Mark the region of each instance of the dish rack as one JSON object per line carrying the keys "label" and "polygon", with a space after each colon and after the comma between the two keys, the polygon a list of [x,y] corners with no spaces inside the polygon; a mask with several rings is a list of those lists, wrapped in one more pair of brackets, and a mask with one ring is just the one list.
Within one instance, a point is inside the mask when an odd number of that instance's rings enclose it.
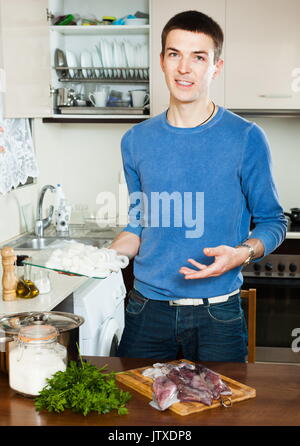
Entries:
{"label": "dish rack", "polygon": [[[126,82],[130,83],[135,82],[149,82],[149,67],[85,67],[74,67],[70,68],[69,66],[54,66],[60,82],[108,82]],[[72,77],[70,74],[70,69],[74,74]],[[85,76],[82,72],[88,73]]]}

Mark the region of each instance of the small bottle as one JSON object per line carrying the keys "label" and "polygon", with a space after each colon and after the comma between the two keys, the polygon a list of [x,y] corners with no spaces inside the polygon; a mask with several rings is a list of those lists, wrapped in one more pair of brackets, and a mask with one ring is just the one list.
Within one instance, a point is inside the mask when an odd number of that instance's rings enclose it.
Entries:
{"label": "small bottle", "polygon": [[56,197],[55,214],[55,218],[56,230],[59,232],[65,233],[69,231],[69,226],[71,210],[71,207],[66,200],[64,192],[63,192],[61,184],[57,184],[56,189]]}
{"label": "small bottle", "polygon": [[26,284],[24,280],[24,266],[23,261],[27,259],[28,257],[29,256],[21,255],[17,255],[16,266],[17,285],[16,289],[16,293],[17,297],[24,297],[30,294],[30,289],[29,285]]}
{"label": "small bottle", "polygon": [[39,290],[34,283],[31,278],[31,265],[25,264],[22,262],[30,257],[27,256],[17,256],[17,287],[16,291],[17,297],[22,298],[33,298],[39,295]]}

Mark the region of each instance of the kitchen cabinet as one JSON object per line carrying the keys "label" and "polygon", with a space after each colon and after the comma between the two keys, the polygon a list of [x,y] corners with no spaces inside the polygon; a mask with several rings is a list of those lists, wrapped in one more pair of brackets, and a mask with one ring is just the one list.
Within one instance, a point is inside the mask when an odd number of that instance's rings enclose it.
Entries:
{"label": "kitchen cabinet", "polygon": [[[137,10],[148,13],[149,9],[148,0],[134,0],[129,3],[119,0],[105,1],[90,0],[84,3],[77,1],[62,1],[49,0],[50,27],[51,79],[51,86],[54,90],[61,88],[71,88],[79,95],[83,95],[86,100],[100,86],[106,86],[115,91],[121,92],[123,99],[129,98],[128,91],[137,89],[149,90],[149,71],[148,62],[144,63],[148,52],[149,44],[150,25],[133,26],[129,25],[53,26],[53,17],[74,13],[78,14],[81,18],[93,16],[101,20],[103,16],[108,15],[120,18],[130,14],[134,14]],[[53,111],[53,117],[58,118],[64,116],[70,118],[93,118],[112,119],[119,118],[144,119],[150,116],[143,115],[143,106],[134,113],[126,114],[131,110],[127,107],[125,101],[123,113],[118,107],[113,107],[109,115],[107,108],[101,111],[92,107],[63,107]],[[60,48],[69,59],[67,64],[73,68],[64,76],[64,70],[55,68],[55,48]],[[90,63],[83,60],[83,52],[88,52],[87,61],[90,55]],[[120,62],[127,57],[128,64],[132,63],[131,67],[125,68],[125,62]],[[100,63],[96,68],[94,59],[93,52]],[[142,64],[144,69],[131,69]],[[70,65],[71,55],[74,59]],[[133,52],[128,55],[129,49]],[[108,66],[112,69],[103,68]],[[82,114],[77,113],[81,110]],[[98,110],[99,114],[94,113]]]}
{"label": "kitchen cabinet", "polygon": [[[179,0],[172,0],[172,2],[163,2],[160,0],[152,0],[150,13],[151,21],[151,46],[150,75],[151,83],[150,87],[151,101],[151,112],[153,116],[160,113],[167,109],[169,102],[169,93],[165,83],[163,74],[160,66],[159,59],[161,48],[161,33],[164,26],[171,17],[180,12],[186,10],[198,10],[210,16],[220,25],[223,30],[225,29],[225,0],[188,0],[183,3]],[[222,74],[213,82],[211,90],[211,98],[219,105],[224,106],[224,73],[220,73]]]}
{"label": "kitchen cabinet", "polygon": [[49,36],[46,16],[47,0],[0,0],[0,18],[1,40],[0,44],[2,69],[4,69],[6,82],[4,87],[5,91],[3,95],[5,118],[25,118],[49,116],[51,104],[49,92],[50,78],[50,52],[47,50],[49,46]]}
{"label": "kitchen cabinet", "polygon": [[[88,70],[94,77],[86,77],[81,70],[81,53],[85,50],[90,51],[103,40],[122,42],[127,39],[132,44],[149,44],[150,25],[136,26],[123,25],[117,26],[107,26],[103,25],[91,26],[52,26],[54,17],[71,13],[77,14],[81,17],[89,17],[93,16],[101,20],[103,16],[110,15],[120,18],[138,11],[149,12],[148,0],[132,0],[129,4],[121,0],[104,0],[100,2],[96,0],[90,0],[83,2],[76,0],[0,0],[1,11],[2,57],[2,67],[5,71],[7,80],[5,98],[5,117],[42,117],[46,119],[63,118],[62,114],[57,115],[55,90],[64,87],[71,88],[76,91],[83,90],[86,98],[100,85],[104,84],[117,91],[126,92],[132,89],[149,89],[149,68],[134,71],[130,79],[124,80],[111,75],[112,70],[102,70],[107,75],[106,79],[95,78],[96,70]],[[76,74],[76,78],[67,79],[59,75],[63,72],[56,69],[54,57],[56,48],[61,48],[64,52],[70,51],[75,55],[78,68],[71,73]],[[74,119],[99,118],[110,122],[124,117],[124,122],[146,119],[148,115],[120,115],[115,112],[111,115],[98,115],[94,113],[90,115],[67,115]]]}
{"label": "kitchen cabinet", "polygon": [[300,109],[300,92],[292,88],[292,83],[298,80],[294,76],[299,73],[300,61],[300,53],[299,49],[300,37],[299,21],[300,11],[300,0],[226,0],[226,33],[227,43],[225,55],[225,107],[232,109]]}
{"label": "kitchen cabinet", "polygon": [[[168,107],[169,95],[159,63],[161,47],[161,32],[166,22],[175,14],[183,10],[196,9],[209,15],[220,24],[225,34],[223,54],[225,64],[221,75],[212,84],[211,97],[218,104],[234,110],[295,110],[300,110],[300,56],[299,49],[300,31],[298,25],[300,10],[300,0],[191,0],[187,0],[184,5],[177,0],[163,2],[159,0],[133,0],[128,3],[123,0],[89,0],[85,2],[78,0],[0,0],[0,70],[5,71],[4,116],[8,118],[42,117],[44,121],[83,122],[138,122],[149,117],[148,115],[59,115],[54,108],[55,98],[50,92],[65,87],[76,89],[83,85],[87,95],[98,85],[108,85],[113,89],[125,92],[131,89],[145,89],[150,91],[150,117],[160,113]],[[55,69],[54,54],[57,47],[74,52],[78,61],[81,51],[93,49],[102,39],[122,41],[129,39],[132,43],[147,43],[149,47],[149,60],[148,77],[122,80],[110,79],[106,82],[95,79],[70,82],[59,76],[59,70]],[[105,15],[112,15],[119,18],[138,11],[150,13],[150,25],[139,26],[53,26],[51,16],[73,13],[100,18]]]}

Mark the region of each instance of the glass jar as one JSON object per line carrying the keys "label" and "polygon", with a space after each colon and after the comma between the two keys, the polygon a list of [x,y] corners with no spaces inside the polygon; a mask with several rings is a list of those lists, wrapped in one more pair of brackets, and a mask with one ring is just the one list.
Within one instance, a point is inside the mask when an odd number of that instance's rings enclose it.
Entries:
{"label": "glass jar", "polygon": [[51,287],[50,276],[49,271],[46,270],[41,268],[35,268],[35,270],[32,275],[33,280],[34,284],[38,289],[40,295],[49,293],[51,291]]}
{"label": "glass jar", "polygon": [[17,340],[10,343],[9,356],[9,384],[12,389],[24,396],[33,397],[37,396],[47,383],[45,379],[49,378],[58,371],[65,371],[67,366],[67,348],[57,342],[57,338],[59,333],[57,329],[50,325],[29,325],[20,329]]}

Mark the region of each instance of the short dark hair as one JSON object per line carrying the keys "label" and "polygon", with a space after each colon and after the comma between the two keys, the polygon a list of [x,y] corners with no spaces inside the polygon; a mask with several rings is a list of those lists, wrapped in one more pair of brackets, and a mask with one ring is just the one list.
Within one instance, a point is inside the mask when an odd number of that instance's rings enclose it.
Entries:
{"label": "short dark hair", "polygon": [[222,30],[218,23],[217,23],[210,17],[198,11],[194,10],[189,10],[177,14],[170,19],[166,24],[163,29],[161,36],[162,49],[161,54],[163,55],[165,51],[165,47],[167,36],[169,32],[175,29],[179,29],[194,32],[203,33],[211,37],[213,40],[215,48],[214,55],[214,61],[216,62],[221,56],[224,38],[224,35]]}

